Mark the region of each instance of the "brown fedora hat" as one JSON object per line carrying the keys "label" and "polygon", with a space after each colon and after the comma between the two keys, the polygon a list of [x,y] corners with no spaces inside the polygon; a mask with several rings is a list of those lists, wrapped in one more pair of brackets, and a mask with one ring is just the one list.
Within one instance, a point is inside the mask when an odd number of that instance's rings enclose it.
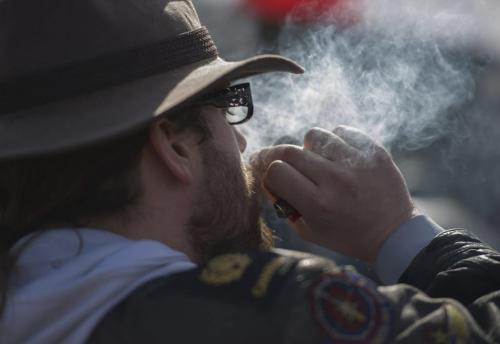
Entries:
{"label": "brown fedora hat", "polygon": [[65,151],[107,139],[146,125],[155,117],[168,114],[186,105],[197,97],[232,80],[270,71],[303,72],[302,68],[291,60],[275,55],[263,55],[237,62],[227,62],[219,57],[215,46],[206,28],[202,26],[191,1],[182,0],[4,0],[0,2],[0,159],[18,158]]}

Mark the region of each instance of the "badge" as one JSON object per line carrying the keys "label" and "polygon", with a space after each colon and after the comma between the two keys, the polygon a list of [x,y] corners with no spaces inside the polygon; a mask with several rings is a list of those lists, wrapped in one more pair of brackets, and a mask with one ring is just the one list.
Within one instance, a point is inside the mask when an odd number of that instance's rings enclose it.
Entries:
{"label": "badge", "polygon": [[334,273],[326,274],[312,287],[312,307],[315,318],[321,327],[335,343],[340,342],[378,343],[386,341],[389,335],[392,316],[388,300],[384,296],[377,292],[375,284],[364,277],[354,272],[343,270]]}
{"label": "badge", "polygon": [[216,285],[222,285],[231,283],[240,280],[248,266],[252,261],[248,255],[244,254],[227,254],[218,256],[209,261],[201,273],[200,279],[207,284]]}

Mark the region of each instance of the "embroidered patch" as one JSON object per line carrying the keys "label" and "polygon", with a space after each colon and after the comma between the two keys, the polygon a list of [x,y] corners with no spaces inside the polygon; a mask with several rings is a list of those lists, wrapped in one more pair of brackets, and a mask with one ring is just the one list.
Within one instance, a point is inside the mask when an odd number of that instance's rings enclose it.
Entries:
{"label": "embroidered patch", "polygon": [[285,264],[286,260],[284,257],[279,257],[272,260],[264,266],[254,286],[251,291],[253,296],[257,298],[263,297],[267,292],[270,283],[273,277],[277,270],[278,270]]}
{"label": "embroidered patch", "polygon": [[226,254],[224,255],[218,256],[209,261],[201,273],[200,278],[203,282],[213,285],[222,285],[231,283],[240,279],[251,262],[253,261],[247,254]]}
{"label": "embroidered patch", "polygon": [[315,318],[323,330],[327,332],[333,342],[348,342],[352,341],[368,343],[384,342],[389,336],[392,317],[389,303],[385,297],[377,292],[376,287],[373,283],[364,277],[354,272],[342,270],[341,271],[324,275],[312,288],[312,306]]}

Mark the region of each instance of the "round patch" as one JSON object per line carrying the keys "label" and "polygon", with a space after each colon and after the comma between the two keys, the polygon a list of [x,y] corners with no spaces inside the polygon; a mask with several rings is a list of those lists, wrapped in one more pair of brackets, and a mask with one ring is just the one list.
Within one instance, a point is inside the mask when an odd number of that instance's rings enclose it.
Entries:
{"label": "round patch", "polygon": [[316,320],[324,331],[336,342],[349,342],[354,341],[358,342],[375,343],[385,341],[390,333],[391,312],[387,299],[376,290],[376,286],[366,278],[354,272],[342,270],[337,273],[325,274],[312,288],[312,307]]}

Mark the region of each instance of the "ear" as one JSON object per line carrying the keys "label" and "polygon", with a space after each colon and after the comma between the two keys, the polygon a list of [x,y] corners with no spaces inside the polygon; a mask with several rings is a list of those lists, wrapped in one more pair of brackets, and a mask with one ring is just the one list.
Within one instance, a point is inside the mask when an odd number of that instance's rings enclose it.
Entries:
{"label": "ear", "polygon": [[167,124],[167,120],[158,120],[150,126],[150,142],[153,149],[159,159],[177,180],[185,184],[190,184],[193,180],[192,165],[190,159],[190,152],[188,143],[183,135],[177,135]]}

